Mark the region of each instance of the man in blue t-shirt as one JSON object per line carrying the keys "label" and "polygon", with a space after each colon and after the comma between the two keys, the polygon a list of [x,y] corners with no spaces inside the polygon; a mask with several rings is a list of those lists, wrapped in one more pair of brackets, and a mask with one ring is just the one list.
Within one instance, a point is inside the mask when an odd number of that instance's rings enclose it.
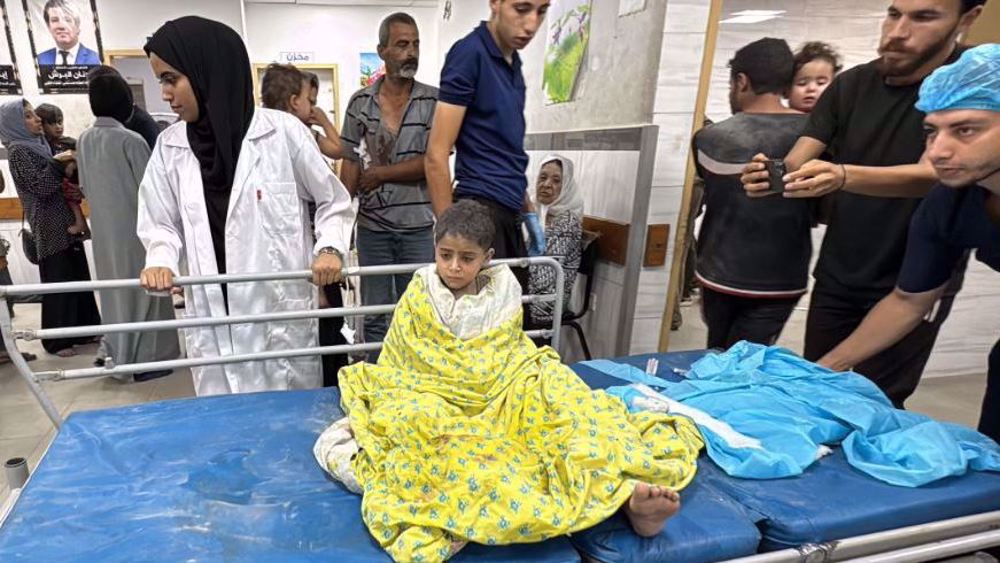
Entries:
{"label": "man in blue t-shirt", "polygon": [[[451,47],[442,69],[438,103],[425,156],[425,170],[434,214],[439,217],[457,197],[475,199],[488,208],[496,227],[494,249],[496,258],[526,257],[527,251],[521,230],[522,212],[529,211],[526,199],[528,157],[523,147],[526,128],[524,113],[526,89],[518,51],[526,47],[541,27],[551,0],[490,0],[491,18]],[[537,216],[530,214],[525,216],[532,238],[532,248],[545,247]],[[456,151],[454,192],[449,167],[449,155],[454,147]]]}
{"label": "man in blue t-shirt", "polygon": [[[818,362],[837,371],[848,369],[896,343],[921,323],[945,290],[954,267],[970,249],[975,249],[975,258],[1000,272],[1000,44],[987,44],[965,52],[957,62],[935,71],[921,86],[917,109],[926,113],[927,148],[925,156],[933,165],[940,181],[918,208],[911,223],[903,265],[894,291],[879,302],[850,336]],[[1000,345],[999,341],[990,353],[986,393],[978,430],[1000,442]]]}

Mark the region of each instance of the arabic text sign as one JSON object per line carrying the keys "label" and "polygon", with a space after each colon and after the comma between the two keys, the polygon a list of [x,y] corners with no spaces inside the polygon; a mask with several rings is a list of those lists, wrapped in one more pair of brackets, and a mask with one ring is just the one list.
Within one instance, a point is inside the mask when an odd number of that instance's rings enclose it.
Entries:
{"label": "arabic text sign", "polygon": [[41,86],[44,92],[88,92],[87,76],[92,67],[87,65],[39,65]]}
{"label": "arabic text sign", "polygon": [[290,52],[280,52],[278,61],[283,64],[287,64],[310,63],[314,61],[315,57],[313,52],[288,51]]}

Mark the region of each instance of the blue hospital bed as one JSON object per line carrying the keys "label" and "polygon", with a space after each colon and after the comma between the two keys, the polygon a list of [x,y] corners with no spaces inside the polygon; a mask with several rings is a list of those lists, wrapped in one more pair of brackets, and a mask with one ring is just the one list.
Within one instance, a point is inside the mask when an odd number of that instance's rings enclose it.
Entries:
{"label": "blue hospital bed", "polygon": [[[178,400],[75,414],[66,421],[0,529],[0,561],[389,561],[360,521],[360,499],[327,477],[312,457],[312,446],[319,433],[340,414],[337,390],[327,389]],[[637,539],[623,519],[615,517],[587,531],[533,545],[493,547],[470,545],[455,561],[630,562],[663,561],[717,561],[950,518],[1000,510],[1000,474],[972,474],[919,489],[903,489],[882,484],[849,468],[840,455],[823,459],[801,477],[772,481],[752,481],[729,478],[703,456],[695,482],[683,492],[683,509],[657,538]],[[660,377],[676,377],[672,370],[687,368],[701,353],[660,354]],[[576,369],[592,387],[601,388],[621,382],[578,365]],[[650,355],[621,359],[644,368]]]}

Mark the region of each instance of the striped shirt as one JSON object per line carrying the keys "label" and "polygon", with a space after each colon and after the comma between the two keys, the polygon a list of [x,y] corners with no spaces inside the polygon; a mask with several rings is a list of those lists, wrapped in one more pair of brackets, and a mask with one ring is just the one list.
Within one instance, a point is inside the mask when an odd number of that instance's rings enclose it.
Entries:
{"label": "striped shirt", "polygon": [[[436,88],[414,81],[409,100],[398,132],[392,131],[382,125],[378,99],[379,89],[386,78],[382,77],[372,85],[355,93],[349,102],[341,137],[345,150],[345,157],[355,161],[361,160],[358,150],[364,140],[365,150],[373,166],[385,166],[420,157],[425,153],[438,93]],[[426,180],[407,183],[386,183],[377,189],[359,196],[359,226],[374,231],[414,231],[432,227],[434,220]]]}

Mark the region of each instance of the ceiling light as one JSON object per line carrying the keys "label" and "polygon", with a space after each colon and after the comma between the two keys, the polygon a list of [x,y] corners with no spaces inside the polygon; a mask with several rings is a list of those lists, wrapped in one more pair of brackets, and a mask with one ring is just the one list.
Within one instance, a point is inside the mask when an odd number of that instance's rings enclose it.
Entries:
{"label": "ceiling light", "polygon": [[736,16],[778,16],[787,12],[784,10],[743,10],[741,11],[735,12],[731,15]]}

